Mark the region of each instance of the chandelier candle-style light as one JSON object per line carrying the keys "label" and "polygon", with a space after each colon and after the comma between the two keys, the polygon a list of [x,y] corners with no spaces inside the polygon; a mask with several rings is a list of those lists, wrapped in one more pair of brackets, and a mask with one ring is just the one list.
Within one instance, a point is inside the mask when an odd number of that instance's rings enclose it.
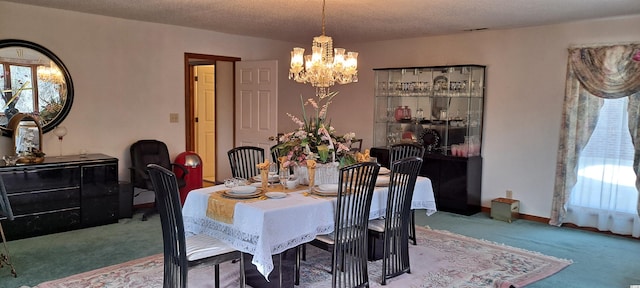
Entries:
{"label": "chandelier candle-style light", "polygon": [[61,70],[52,62],[51,61],[49,66],[38,66],[37,72],[38,78],[42,80],[43,81],[50,82],[56,84],[60,84],[64,82],[64,77],[62,74]]}
{"label": "chandelier candle-style light", "polygon": [[316,96],[328,95],[329,88],[337,82],[339,84],[345,84],[357,82],[357,52],[345,52],[345,48],[337,48],[333,49],[333,42],[331,37],[325,35],[325,1],[323,0],[322,15],[322,35],[313,38],[312,55],[304,55],[305,48],[295,47],[291,53],[291,61],[289,75],[289,79],[293,79],[297,82],[302,83],[309,83],[316,88]]}

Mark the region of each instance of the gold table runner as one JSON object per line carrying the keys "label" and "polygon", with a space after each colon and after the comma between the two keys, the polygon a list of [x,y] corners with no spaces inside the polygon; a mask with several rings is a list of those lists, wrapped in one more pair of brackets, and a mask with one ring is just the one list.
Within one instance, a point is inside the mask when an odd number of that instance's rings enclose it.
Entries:
{"label": "gold table runner", "polygon": [[[209,195],[206,216],[217,221],[220,221],[232,225],[235,207],[238,202],[249,203],[265,200],[266,199],[263,193],[260,197],[245,199],[230,198],[223,195],[227,190],[215,191]],[[287,193],[303,191],[309,188],[301,185],[294,189],[283,189],[282,185],[276,184],[269,187],[263,192],[283,192]]]}
{"label": "gold table runner", "polygon": [[233,224],[233,218],[235,206],[238,202],[250,203],[262,200],[262,196],[254,198],[244,199],[238,199],[226,197],[222,194],[229,190],[223,190],[214,192],[209,195],[206,216],[215,220],[223,222],[229,224]]}

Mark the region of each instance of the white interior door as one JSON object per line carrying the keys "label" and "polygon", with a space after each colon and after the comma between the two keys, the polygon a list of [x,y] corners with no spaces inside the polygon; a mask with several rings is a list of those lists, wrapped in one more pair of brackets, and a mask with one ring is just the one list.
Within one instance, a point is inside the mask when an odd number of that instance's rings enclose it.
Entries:
{"label": "white interior door", "polygon": [[214,182],[216,173],[215,169],[216,141],[216,135],[215,131],[216,123],[216,117],[215,70],[215,65],[202,65],[195,67],[195,74],[197,78],[195,82],[196,100],[196,115],[197,119],[195,136],[196,152],[202,159],[203,171],[203,179],[207,181]]}
{"label": "white interior door", "polygon": [[276,143],[275,138],[277,134],[277,95],[277,60],[266,60],[264,61],[246,61],[236,62],[236,85],[235,108],[235,146],[257,146],[265,149],[265,156],[269,155],[269,148]]}

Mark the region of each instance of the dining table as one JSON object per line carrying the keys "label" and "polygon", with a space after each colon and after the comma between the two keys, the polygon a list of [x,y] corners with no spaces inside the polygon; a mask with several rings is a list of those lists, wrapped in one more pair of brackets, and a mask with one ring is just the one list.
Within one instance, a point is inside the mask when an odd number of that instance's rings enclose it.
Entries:
{"label": "dining table", "polygon": [[[282,191],[286,194],[274,193],[284,197],[276,199],[263,196],[245,199],[230,199],[225,196],[229,189],[224,185],[209,186],[190,191],[183,205],[182,212],[186,236],[203,233],[217,238],[238,250],[253,255],[251,262],[267,280],[274,267],[273,256],[312,240],[318,235],[331,233],[334,229],[336,198],[317,195],[310,192],[309,187],[301,185],[293,189],[286,189],[278,184],[273,184],[267,190]],[[425,209],[428,216],[436,212],[436,206],[431,180],[425,177],[417,177],[411,205],[412,209]],[[384,185],[374,189],[369,219],[375,219],[385,216],[388,186]]]}

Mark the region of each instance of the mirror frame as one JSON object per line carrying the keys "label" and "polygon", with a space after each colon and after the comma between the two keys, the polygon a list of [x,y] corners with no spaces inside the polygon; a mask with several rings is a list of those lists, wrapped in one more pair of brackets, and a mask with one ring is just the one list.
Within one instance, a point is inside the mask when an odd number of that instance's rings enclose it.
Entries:
{"label": "mirror frame", "polygon": [[[12,39],[4,39],[0,41],[0,49],[15,47],[20,47],[30,49],[42,54],[47,57],[56,64],[63,74],[66,84],[66,100],[64,105],[56,117],[51,121],[41,126],[42,132],[43,134],[52,130],[64,120],[70,111],[74,97],[74,86],[69,71],[62,61],[52,52],[46,48],[36,43],[24,40]],[[13,132],[7,124],[7,127],[0,125],[0,128],[3,136],[12,137]],[[8,119],[10,124],[11,119]]]}

